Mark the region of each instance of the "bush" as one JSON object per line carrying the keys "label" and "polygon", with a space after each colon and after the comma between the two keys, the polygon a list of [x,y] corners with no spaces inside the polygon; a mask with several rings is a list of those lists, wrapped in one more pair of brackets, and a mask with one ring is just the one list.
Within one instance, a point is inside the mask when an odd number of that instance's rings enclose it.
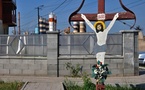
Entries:
{"label": "bush", "polygon": [[0,90],[20,90],[24,83],[20,82],[8,82],[0,81]]}
{"label": "bush", "polygon": [[[91,80],[88,76],[87,74],[83,74],[82,78],[83,82],[83,85],[81,86],[79,86],[76,82],[68,80],[69,79],[64,80],[64,86],[66,87],[65,90],[96,90],[96,85],[95,84],[91,82]],[[121,86],[115,86],[109,85],[105,85],[105,90],[145,90],[144,88],[138,87],[128,87],[127,85]]]}
{"label": "bush", "polygon": [[79,77],[80,76],[79,73],[80,72],[81,74],[82,68],[80,65],[81,64],[77,64],[76,66],[71,65],[73,64],[69,62],[64,65],[66,65],[66,69],[69,70],[70,70],[71,76],[74,77]]}
{"label": "bush", "polygon": [[94,83],[92,83],[91,79],[88,77],[90,76],[85,73],[84,72],[82,78],[84,83],[83,88],[83,90],[95,90],[96,86]]}
{"label": "bush", "polygon": [[126,86],[128,85],[123,86],[119,86],[118,88],[118,86],[106,85],[106,89],[104,90],[145,90],[143,89],[135,87],[133,88]]}
{"label": "bush", "polygon": [[71,81],[66,78],[66,81],[65,79],[63,83],[66,90],[83,90],[81,86],[77,85],[77,83],[73,81]]}
{"label": "bush", "polygon": [[76,82],[72,81],[71,81],[66,78],[66,80],[64,80],[65,89],[68,90],[95,90],[95,84],[90,81],[92,80],[88,77],[89,75],[88,76],[85,72],[82,77],[83,83],[82,87],[81,85],[80,87]]}

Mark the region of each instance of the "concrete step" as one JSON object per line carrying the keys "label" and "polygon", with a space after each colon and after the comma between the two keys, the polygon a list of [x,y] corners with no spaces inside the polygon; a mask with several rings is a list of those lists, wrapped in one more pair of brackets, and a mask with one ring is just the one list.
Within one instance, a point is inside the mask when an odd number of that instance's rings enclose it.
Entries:
{"label": "concrete step", "polygon": [[53,82],[29,82],[26,84],[25,85],[21,90],[64,90],[63,87],[62,83],[58,82],[59,83]]}

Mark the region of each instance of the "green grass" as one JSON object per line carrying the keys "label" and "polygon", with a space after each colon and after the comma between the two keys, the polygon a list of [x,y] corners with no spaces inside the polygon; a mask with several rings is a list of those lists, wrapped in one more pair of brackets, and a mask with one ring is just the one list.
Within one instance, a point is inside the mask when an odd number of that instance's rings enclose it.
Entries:
{"label": "green grass", "polygon": [[[86,76],[83,76],[83,85],[78,85],[78,82],[72,81],[67,78],[65,79],[63,83],[65,88],[65,90],[96,90],[96,85],[95,84],[91,82],[90,78]],[[126,85],[122,85],[116,84],[117,85],[112,86],[114,85],[105,85],[105,90],[145,90],[145,88],[141,87],[131,86]]]}
{"label": "green grass", "polygon": [[0,90],[20,90],[24,83],[22,82],[8,82],[0,81]]}
{"label": "green grass", "polygon": [[141,88],[135,87],[131,88],[133,87],[128,87],[125,85],[126,86],[121,86],[117,87],[119,86],[106,85],[106,90],[143,90]]}
{"label": "green grass", "polygon": [[[110,85],[106,85],[105,90],[145,90],[145,89],[141,88],[134,87],[134,88],[129,87],[125,86],[123,86],[119,87]],[[93,84],[92,86],[94,87],[92,88],[91,89],[89,85],[89,87],[87,86],[83,87],[85,86],[81,86],[75,85],[73,86],[67,86],[65,90],[96,90],[96,86],[95,88]]]}

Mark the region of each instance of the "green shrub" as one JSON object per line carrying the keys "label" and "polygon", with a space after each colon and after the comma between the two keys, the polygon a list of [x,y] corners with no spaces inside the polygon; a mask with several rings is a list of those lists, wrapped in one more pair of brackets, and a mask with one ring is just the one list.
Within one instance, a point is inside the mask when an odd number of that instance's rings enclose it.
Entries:
{"label": "green shrub", "polygon": [[[89,79],[89,74],[88,76],[85,72],[85,75],[84,73],[82,77],[83,83],[82,87],[81,85],[80,87],[75,81],[71,81],[67,79],[65,81],[64,79],[64,84],[66,88],[66,90],[96,90],[96,86],[93,82],[92,84],[90,77]],[[140,88],[136,87],[128,87],[127,85],[121,86],[115,86],[109,85],[105,85],[105,90],[145,90],[145,88],[141,88],[140,86]]]}
{"label": "green shrub", "polygon": [[83,88],[83,90],[95,90],[96,86],[93,82],[92,84],[91,78],[90,80],[89,75],[86,74],[88,73],[83,73],[83,74],[82,78],[84,83]]}
{"label": "green shrub", "polygon": [[[92,82],[88,74],[86,73],[82,73],[84,74],[80,73],[82,74],[83,85],[81,86],[79,86],[75,81],[71,81],[67,79],[65,80],[64,81],[64,85],[66,88],[66,90],[96,90],[96,85],[93,83]],[[69,62],[65,64],[66,66],[66,68],[68,71],[69,69],[72,77],[77,77],[79,76],[79,72],[83,72],[82,71],[82,67],[80,67],[80,64],[78,64],[75,66],[74,66]],[[128,85],[123,86],[119,86],[105,85],[105,90],[145,90],[144,88],[130,87],[126,86]],[[107,71],[105,73],[105,75],[103,74],[101,74],[105,76],[105,79],[107,78],[107,74],[109,74],[109,72],[107,66],[108,65],[102,65],[100,69],[104,68],[103,70]],[[98,70],[99,72],[99,69]]]}
{"label": "green shrub", "polygon": [[127,85],[121,86],[117,87],[119,86],[106,85],[106,89],[104,90],[145,90],[137,87],[131,88],[133,87],[128,87]]}
{"label": "green shrub", "polygon": [[66,90],[95,90],[95,84],[92,83],[90,78],[88,77],[89,75],[88,76],[85,72],[82,77],[83,83],[82,87],[81,85],[80,87],[75,81],[71,81],[66,78],[66,80],[64,80],[64,84],[66,88]]}
{"label": "green shrub", "polygon": [[20,90],[20,89],[24,83],[20,82],[8,82],[0,81],[0,90]]}
{"label": "green shrub", "polygon": [[66,78],[63,83],[66,89],[67,90],[82,90],[82,87],[77,84],[76,82],[72,81],[71,81]]}
{"label": "green shrub", "polygon": [[81,72],[82,68],[80,65],[81,64],[76,64],[76,66],[72,65],[73,64],[69,62],[64,65],[66,65],[66,69],[69,70],[70,70],[71,76],[74,77],[79,77],[79,75],[80,77],[79,72]]}

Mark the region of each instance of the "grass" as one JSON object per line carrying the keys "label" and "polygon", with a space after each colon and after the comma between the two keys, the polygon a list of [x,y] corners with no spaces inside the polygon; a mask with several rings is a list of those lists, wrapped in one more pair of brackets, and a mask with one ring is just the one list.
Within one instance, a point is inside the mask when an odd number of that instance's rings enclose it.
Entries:
{"label": "grass", "polygon": [[[78,82],[72,81],[67,78],[65,79],[63,83],[64,87],[64,90],[96,90],[96,85],[93,83],[92,82],[88,74],[84,72],[85,73],[81,73],[80,77],[81,77],[83,81],[83,85],[79,85]],[[122,85],[116,84],[115,86],[111,85],[105,85],[105,90],[145,90],[145,88],[141,87],[133,86],[134,85],[128,86],[128,84],[127,82],[124,86]],[[66,63],[66,68],[68,71],[69,69],[71,73],[71,77],[77,77],[79,76],[79,72],[81,71],[80,65],[79,64],[75,66],[74,66],[70,63]]]}
{"label": "grass", "polygon": [[126,86],[128,85],[123,86],[119,86],[118,88],[118,86],[106,85],[106,89],[104,90],[142,90],[142,88],[136,87],[132,87],[134,88],[130,87]]}
{"label": "grass", "polygon": [[[83,81],[83,85],[79,85],[78,82],[72,81],[67,78],[65,79],[63,83],[64,85],[65,90],[96,90],[96,85],[93,83],[92,83],[91,79],[87,76],[86,75],[82,77]],[[107,84],[109,85],[105,85],[105,90],[145,90],[145,88],[141,87],[131,86],[126,85],[128,84],[124,85],[118,85],[120,84],[111,85]]]}
{"label": "grass", "polygon": [[20,90],[22,87],[24,83],[22,82],[8,82],[0,81],[0,90]]}
{"label": "grass", "polygon": [[[142,88],[140,88],[134,87],[135,88],[124,86],[119,87],[110,85],[106,85],[105,88],[105,90],[145,90]],[[95,84],[93,85],[93,84],[89,86],[94,86],[92,87],[94,88],[91,88],[87,86],[83,87],[85,86],[81,86],[75,85],[67,86],[66,85],[65,90],[96,90],[96,87],[94,87]]]}

